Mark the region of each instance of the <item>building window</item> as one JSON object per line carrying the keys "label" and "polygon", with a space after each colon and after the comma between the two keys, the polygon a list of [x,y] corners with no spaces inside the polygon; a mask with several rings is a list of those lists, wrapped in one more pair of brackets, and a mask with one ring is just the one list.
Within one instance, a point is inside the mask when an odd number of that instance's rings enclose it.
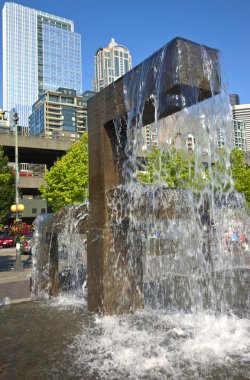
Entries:
{"label": "building window", "polygon": [[45,208],[41,208],[41,214],[42,214],[46,213],[46,209]]}
{"label": "building window", "polygon": [[59,102],[59,97],[57,96],[49,95],[49,101],[55,102]]}
{"label": "building window", "polygon": [[125,68],[125,72],[129,71],[129,67],[128,60],[125,60],[124,62]]}
{"label": "building window", "polygon": [[72,98],[66,97],[68,98],[65,97],[64,99],[62,96],[62,103],[73,104],[74,103],[74,99]]}
{"label": "building window", "polygon": [[119,59],[117,58],[115,58],[115,76],[117,76],[118,78],[119,74]]}
{"label": "building window", "polygon": [[36,214],[37,212],[37,208],[32,208],[32,214]]}

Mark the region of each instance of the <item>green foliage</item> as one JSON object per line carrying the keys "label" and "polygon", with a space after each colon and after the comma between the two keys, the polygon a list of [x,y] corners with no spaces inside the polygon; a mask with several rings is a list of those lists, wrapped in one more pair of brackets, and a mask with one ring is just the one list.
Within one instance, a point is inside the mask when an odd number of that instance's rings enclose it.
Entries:
{"label": "green foliage", "polygon": [[1,204],[0,211],[0,223],[6,223],[8,219],[8,217],[10,213],[10,208],[13,203],[14,203],[15,195],[15,178],[13,175],[12,170],[8,165],[8,157],[4,155],[3,149],[0,145],[0,206]]}
{"label": "green foliage", "polygon": [[217,150],[216,155],[217,159],[216,162],[211,165],[209,165],[206,171],[207,182],[208,182],[211,189],[216,192],[223,192],[227,191],[231,188],[232,190],[233,186],[232,176],[231,169],[230,161],[228,158],[228,154],[224,148],[222,148]]}
{"label": "green foliage", "polygon": [[194,157],[187,152],[168,147],[163,153],[158,148],[154,147],[147,155],[147,164],[144,171],[138,172],[137,178],[140,183],[145,184],[153,184],[158,182],[164,182],[168,184],[170,188],[182,188],[191,189],[196,193],[208,186],[214,191],[223,192],[233,188],[233,182],[235,190],[244,193],[248,206],[250,206],[250,167],[244,161],[244,152],[236,148],[232,150],[229,162],[227,152],[222,149],[218,150],[216,163],[204,170],[202,164],[195,163]]}
{"label": "green foliage", "polygon": [[249,207],[250,207],[250,168],[244,161],[244,152],[236,148],[232,150],[231,155],[231,171],[235,186],[235,190],[244,193],[247,202]]}
{"label": "green foliage", "polygon": [[153,184],[159,182],[166,182],[170,188],[184,188],[188,189],[191,188],[195,191],[201,190],[205,184],[204,170],[202,166],[196,164],[193,156],[187,152],[174,148],[170,148],[162,153],[158,148],[154,147],[147,155],[147,166],[145,171],[140,171],[138,174],[138,181],[143,184]]}
{"label": "green foliage", "polygon": [[43,198],[47,200],[49,206],[55,211],[66,205],[82,203],[85,201],[88,195],[88,151],[87,134],[84,132],[82,139],[72,144],[67,154],[57,161],[51,169],[45,173],[44,178],[47,183],[47,187],[41,184],[40,190]]}

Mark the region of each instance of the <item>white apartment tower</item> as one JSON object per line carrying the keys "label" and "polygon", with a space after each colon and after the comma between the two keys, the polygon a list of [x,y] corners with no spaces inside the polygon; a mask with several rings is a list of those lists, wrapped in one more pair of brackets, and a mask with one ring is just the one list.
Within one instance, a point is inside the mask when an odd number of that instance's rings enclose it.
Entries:
{"label": "white apartment tower", "polygon": [[75,89],[79,95],[82,91],[81,41],[81,35],[74,32],[74,21],[52,15],[11,2],[5,2],[2,12],[2,20],[3,42],[2,46],[3,54],[3,109],[9,111],[14,107],[19,115],[19,124],[28,127],[30,113],[33,105],[44,90],[55,90],[60,87]]}
{"label": "white apartment tower", "polygon": [[98,92],[108,85],[122,76],[132,68],[132,61],[131,56],[129,50],[125,47],[116,43],[114,38],[112,38],[108,46],[104,48],[99,48],[95,55],[95,77],[93,83],[93,91]]}
{"label": "white apartment tower", "polygon": [[246,151],[249,152],[250,152],[250,104],[239,104],[241,105],[236,105],[232,106],[233,118],[236,121],[240,122],[244,122],[245,130],[245,137]]}
{"label": "white apartment tower", "polygon": [[246,122],[233,120],[233,139],[234,147],[236,147],[240,149],[241,150],[245,151],[247,150],[246,145],[246,138],[245,127],[245,123]]}
{"label": "white apartment tower", "polygon": [[154,146],[158,146],[158,134],[157,127],[155,123],[152,123],[152,124],[145,126],[142,130],[142,135],[144,140],[144,144],[142,148],[142,150],[146,150],[148,148],[153,148]]}

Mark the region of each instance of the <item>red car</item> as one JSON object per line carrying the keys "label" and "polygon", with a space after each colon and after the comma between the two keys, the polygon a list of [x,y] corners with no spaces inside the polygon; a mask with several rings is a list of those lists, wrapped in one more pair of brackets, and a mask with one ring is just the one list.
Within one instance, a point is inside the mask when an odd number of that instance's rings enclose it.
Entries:
{"label": "red car", "polygon": [[7,247],[14,247],[16,242],[16,241],[15,237],[12,237],[7,235],[3,235],[1,236],[0,237],[0,247],[4,248]]}

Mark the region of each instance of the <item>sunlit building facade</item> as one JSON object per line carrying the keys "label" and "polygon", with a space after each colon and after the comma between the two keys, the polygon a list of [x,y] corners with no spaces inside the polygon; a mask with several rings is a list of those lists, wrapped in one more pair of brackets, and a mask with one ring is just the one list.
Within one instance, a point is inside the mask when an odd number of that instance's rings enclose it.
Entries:
{"label": "sunlit building facade", "polygon": [[245,124],[243,121],[238,121],[234,120],[233,122],[234,124],[233,135],[233,139],[234,147],[236,147],[244,151],[248,150],[247,149],[246,144]]}
{"label": "sunlit building facade", "polygon": [[87,90],[83,95],[77,95],[76,90],[64,88],[59,88],[55,91],[47,90],[39,97],[38,101],[34,103],[30,117],[30,135],[44,135],[51,138],[63,138],[72,140],[77,140],[81,138],[83,132],[87,131],[87,100],[96,93]]}
{"label": "sunlit building facade", "polygon": [[158,138],[157,127],[155,123],[153,123],[151,124],[146,126],[142,129],[142,133],[144,142],[142,149],[142,150],[146,150],[148,148],[158,147]]}
{"label": "sunlit building facade", "polygon": [[2,15],[3,41],[3,108],[8,111],[15,108],[19,115],[19,124],[23,126],[28,126],[29,118],[32,106],[45,89],[51,90],[55,90],[59,87],[71,88],[80,94],[82,90],[81,35],[74,32],[74,25],[73,21],[52,15],[11,2],[6,2],[3,8]]}
{"label": "sunlit building facade", "polygon": [[233,115],[233,119],[236,121],[244,122],[245,130],[246,152],[250,152],[250,104],[241,104],[239,105],[235,105],[232,107]]}
{"label": "sunlit building facade", "polygon": [[93,91],[98,92],[108,85],[116,80],[127,72],[132,68],[132,60],[131,55],[128,49],[122,45],[117,44],[113,37],[108,46],[104,48],[99,48],[95,55],[95,77],[93,83]]}
{"label": "sunlit building facade", "polygon": [[[232,131],[231,131],[233,147],[239,148],[240,150],[247,151],[246,140],[245,122],[236,120],[233,120],[232,123]],[[225,139],[224,132],[222,128],[219,128],[217,133],[218,145],[219,148],[223,148],[225,145]]]}

